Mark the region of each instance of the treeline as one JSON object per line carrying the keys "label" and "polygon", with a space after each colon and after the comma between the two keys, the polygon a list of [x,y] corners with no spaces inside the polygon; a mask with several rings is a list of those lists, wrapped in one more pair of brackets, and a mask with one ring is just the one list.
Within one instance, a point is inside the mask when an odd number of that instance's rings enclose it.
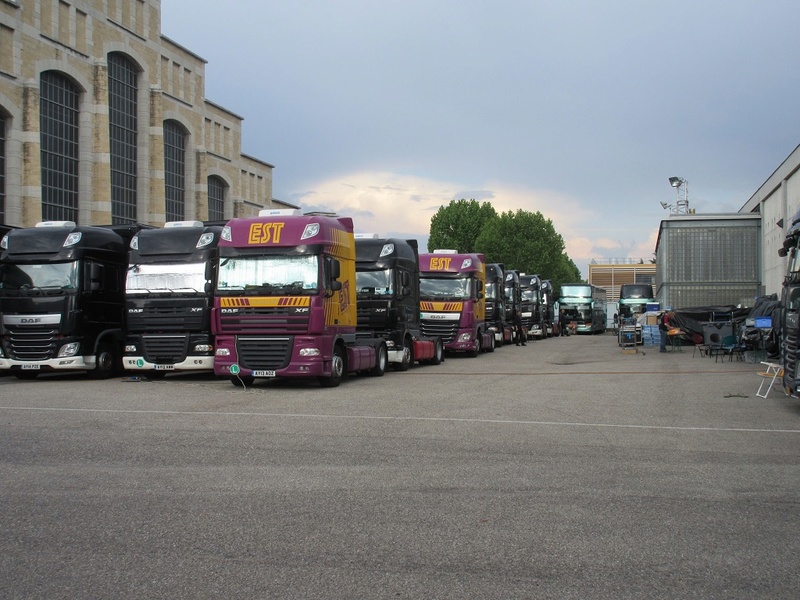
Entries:
{"label": "treeline", "polygon": [[449,248],[466,253],[483,253],[488,263],[503,263],[506,268],[539,275],[544,279],[550,279],[557,290],[564,283],[581,282],[580,270],[566,253],[563,238],[555,229],[551,220],[546,218],[538,211],[534,213],[521,210],[498,213],[489,202],[480,203],[474,199],[460,199],[440,208],[431,219],[428,249]]}

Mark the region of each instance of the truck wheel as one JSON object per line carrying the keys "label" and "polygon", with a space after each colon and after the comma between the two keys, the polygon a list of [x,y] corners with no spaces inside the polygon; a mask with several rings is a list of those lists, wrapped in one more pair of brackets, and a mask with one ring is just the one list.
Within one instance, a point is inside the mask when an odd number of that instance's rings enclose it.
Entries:
{"label": "truck wheel", "polygon": [[482,335],[479,331],[475,342],[476,346],[474,350],[469,351],[466,353],[468,357],[473,358],[477,357],[482,350]]}
{"label": "truck wheel", "polygon": [[255,378],[251,376],[232,376],[230,379],[231,383],[236,387],[245,388],[251,386],[254,382]]}
{"label": "truck wheel", "polygon": [[495,338],[493,334],[491,337],[490,335],[490,341],[488,345],[484,348],[484,352],[491,353],[495,351]]}
{"label": "truck wheel", "polygon": [[436,338],[434,342],[435,349],[434,350],[434,355],[432,359],[430,359],[429,364],[438,365],[444,362],[444,351],[443,344],[440,338]]}
{"label": "truck wheel", "polygon": [[101,343],[98,348],[95,359],[96,359],[94,370],[89,371],[90,378],[95,379],[107,379],[113,376],[117,368],[117,357],[113,345],[108,343]]}
{"label": "truck wheel", "polygon": [[327,377],[320,377],[319,382],[321,386],[330,388],[339,386],[342,380],[345,370],[345,360],[343,348],[340,343],[334,346],[332,360],[331,375]]}
{"label": "truck wheel", "polygon": [[407,371],[413,362],[413,348],[409,339],[405,338],[403,341],[403,350],[402,361],[399,363],[394,363],[393,366],[394,370],[399,371]]}
{"label": "truck wheel", "polygon": [[380,377],[385,374],[388,361],[388,351],[385,343],[380,343],[377,347],[376,364],[369,372],[370,376]]}

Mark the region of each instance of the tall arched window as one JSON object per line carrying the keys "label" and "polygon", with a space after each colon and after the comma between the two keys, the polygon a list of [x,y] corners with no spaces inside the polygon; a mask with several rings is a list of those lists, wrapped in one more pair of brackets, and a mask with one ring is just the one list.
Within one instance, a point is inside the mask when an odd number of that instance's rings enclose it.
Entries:
{"label": "tall arched window", "polygon": [[225,181],[221,178],[213,175],[208,177],[208,219],[212,221],[224,220],[224,203],[226,188]]}
{"label": "tall arched window", "polygon": [[170,221],[183,220],[185,212],[185,160],[186,134],[182,126],[177,121],[164,121],[164,142],[165,176],[166,220]]}
{"label": "tall arched window", "polygon": [[78,221],[78,178],[79,156],[79,90],[67,77],[57,72],[48,71],[41,74],[40,85],[40,135],[41,157],[42,213],[43,220],[63,220]]}
{"label": "tall arched window", "polygon": [[5,195],[6,197],[5,188],[6,158],[6,148],[5,144],[6,138],[6,117],[0,112],[0,223],[5,223]]}
{"label": "tall arched window", "polygon": [[108,77],[111,190],[112,224],[133,223],[137,221],[137,71],[133,63],[121,53],[110,53],[108,57]]}

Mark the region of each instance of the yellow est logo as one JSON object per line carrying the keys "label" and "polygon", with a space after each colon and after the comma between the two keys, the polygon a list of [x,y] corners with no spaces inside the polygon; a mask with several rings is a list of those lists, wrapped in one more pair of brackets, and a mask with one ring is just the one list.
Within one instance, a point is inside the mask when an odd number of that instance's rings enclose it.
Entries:
{"label": "yellow est logo", "polygon": [[250,227],[248,239],[248,244],[255,244],[280,243],[280,239],[281,233],[284,223],[280,222],[274,223],[253,223]]}
{"label": "yellow est logo", "polygon": [[430,262],[430,270],[448,270],[450,266],[451,258],[449,257],[431,257]]}

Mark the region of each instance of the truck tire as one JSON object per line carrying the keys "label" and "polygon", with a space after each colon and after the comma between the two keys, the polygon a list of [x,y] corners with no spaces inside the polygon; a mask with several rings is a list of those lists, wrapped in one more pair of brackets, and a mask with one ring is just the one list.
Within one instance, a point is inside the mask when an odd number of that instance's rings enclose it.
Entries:
{"label": "truck tire", "polygon": [[385,374],[388,361],[388,350],[385,343],[382,342],[378,344],[376,351],[376,364],[369,372],[370,375],[376,377],[380,377]]}
{"label": "truck tire", "polygon": [[431,358],[428,364],[437,365],[441,364],[445,360],[444,355],[444,349],[443,344],[440,338],[436,338],[434,342],[435,347],[434,351],[434,355],[432,359]]}
{"label": "truck tire", "polygon": [[88,372],[91,379],[107,379],[113,376],[117,370],[117,366],[118,358],[113,345],[107,342],[99,343],[95,359],[95,368]]}
{"label": "truck tire", "polygon": [[332,388],[339,386],[343,378],[345,371],[345,358],[343,346],[340,344],[335,344],[333,351],[331,371],[330,376],[319,378],[319,382],[322,387]]}
{"label": "truck tire", "polygon": [[482,350],[487,353],[491,353],[495,351],[495,338],[493,334],[491,337],[490,335],[490,341],[488,345]]}
{"label": "truck tire", "polygon": [[475,358],[479,355],[482,350],[482,333],[479,332],[476,338],[476,349],[472,350],[466,352],[466,355],[471,358]]}
{"label": "truck tire", "polygon": [[394,363],[392,368],[396,371],[407,371],[410,367],[414,360],[413,353],[413,347],[409,338],[404,338],[403,343],[403,352],[402,361],[399,363]]}

